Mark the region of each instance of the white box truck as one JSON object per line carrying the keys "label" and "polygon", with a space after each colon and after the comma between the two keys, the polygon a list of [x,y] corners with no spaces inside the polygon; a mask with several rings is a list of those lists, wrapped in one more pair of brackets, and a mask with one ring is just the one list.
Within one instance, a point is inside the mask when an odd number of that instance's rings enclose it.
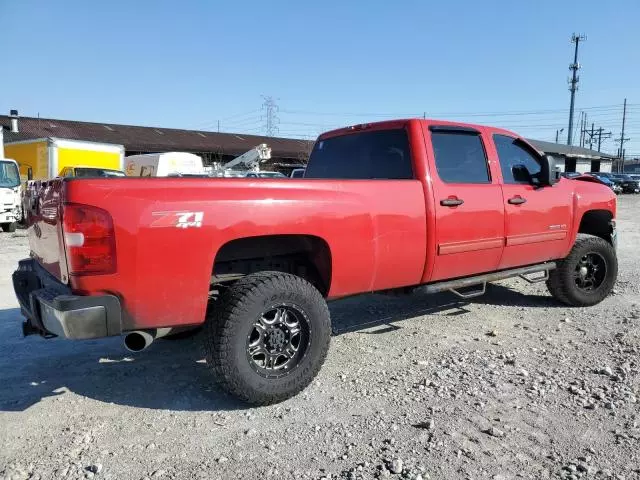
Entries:
{"label": "white box truck", "polygon": [[127,176],[150,177],[159,177],[189,175],[206,175],[202,160],[200,156],[191,153],[183,152],[166,152],[161,153],[134,155],[125,157],[125,172]]}
{"label": "white box truck", "polygon": [[18,221],[21,217],[21,206],[20,195],[21,181],[17,162],[11,159],[0,158],[0,226],[4,232],[11,232],[15,231]]}

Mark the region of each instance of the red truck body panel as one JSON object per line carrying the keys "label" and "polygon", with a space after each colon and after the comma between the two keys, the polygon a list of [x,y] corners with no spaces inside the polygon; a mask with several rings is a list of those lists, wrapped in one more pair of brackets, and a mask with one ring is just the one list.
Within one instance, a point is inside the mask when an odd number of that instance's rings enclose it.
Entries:
{"label": "red truck body panel", "polygon": [[[41,184],[37,209],[30,216],[29,236],[32,254],[45,268],[79,294],[94,295],[108,292],[119,297],[123,308],[123,330],[199,324],[204,320],[214,262],[221,247],[236,239],[274,235],[305,235],[323,240],[331,254],[329,298],[426,283],[566,257],[574,241],[584,211],[595,209],[609,210],[615,217],[615,195],[604,185],[561,179],[554,187],[535,188],[530,185],[504,185],[498,158],[491,136],[495,133],[516,137],[513,133],[487,127],[473,126],[480,132],[486,151],[492,182],[483,185],[443,183],[437,175],[429,125],[463,125],[458,123],[414,119],[379,123],[361,128],[372,129],[405,128],[408,132],[415,180],[368,180],[148,178],[58,179]],[[69,276],[67,272],[64,238],[60,220],[65,202],[96,206],[110,213],[116,230],[117,273],[103,275]],[[327,132],[318,140],[358,132],[354,128]],[[463,198],[464,204],[454,207],[440,206],[440,199]],[[202,221],[185,229],[177,225],[181,217]],[[525,204],[511,205],[506,201],[515,196],[527,197]]]}
{"label": "red truck body panel", "polygon": [[[64,184],[64,202],[98,205],[111,213],[116,227],[117,274],[71,277],[69,281],[74,291],[91,294],[114,293],[122,299],[127,319],[138,328],[199,323],[203,320],[215,256],[221,247],[233,239],[269,235],[309,235],[321,238],[331,247],[332,273],[329,296],[333,297],[420,283],[425,263],[426,249],[425,201],[422,186],[418,180],[396,181],[354,181],[350,182],[285,180],[151,178],[147,179],[123,178],[124,179],[54,181],[55,189]],[[178,212],[204,212],[201,228],[176,228],[175,219]],[[54,243],[53,237],[38,237],[34,250],[62,250],[59,233]],[[46,221],[41,215],[32,226],[32,230],[44,229]],[[59,264],[48,262],[48,270],[55,274],[63,270]],[[162,223],[161,218],[168,218],[172,222]]]}

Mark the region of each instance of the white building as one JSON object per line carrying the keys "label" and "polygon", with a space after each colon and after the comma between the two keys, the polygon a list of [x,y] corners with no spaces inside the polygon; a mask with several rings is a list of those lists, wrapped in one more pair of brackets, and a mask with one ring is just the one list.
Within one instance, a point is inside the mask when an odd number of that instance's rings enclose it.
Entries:
{"label": "white building", "polygon": [[611,172],[614,157],[605,153],[577,146],[572,146],[550,142],[527,139],[537,149],[555,158],[557,167],[562,171],[583,173],[590,172]]}

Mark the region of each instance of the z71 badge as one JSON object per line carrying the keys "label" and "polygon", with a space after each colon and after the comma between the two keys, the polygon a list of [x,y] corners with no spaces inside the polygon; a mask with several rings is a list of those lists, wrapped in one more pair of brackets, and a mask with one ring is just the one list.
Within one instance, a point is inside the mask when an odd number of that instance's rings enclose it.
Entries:
{"label": "z71 badge", "polygon": [[152,216],[156,219],[149,225],[153,228],[160,227],[173,227],[185,229],[192,227],[198,228],[202,226],[204,214],[204,212],[190,212],[178,211],[176,212],[153,212]]}

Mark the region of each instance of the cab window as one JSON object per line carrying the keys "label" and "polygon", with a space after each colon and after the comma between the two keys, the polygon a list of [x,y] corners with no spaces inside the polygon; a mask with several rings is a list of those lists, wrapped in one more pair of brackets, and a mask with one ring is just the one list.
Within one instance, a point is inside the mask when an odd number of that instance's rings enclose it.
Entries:
{"label": "cab window", "polygon": [[499,159],[504,184],[511,184],[528,183],[525,181],[518,181],[514,178],[513,169],[515,165],[524,165],[532,176],[539,174],[541,170],[541,165],[533,154],[518,139],[504,135],[495,134],[493,137]]}
{"label": "cab window", "polygon": [[479,134],[463,131],[432,131],[431,136],[435,157],[436,168],[438,175],[443,182],[448,183],[481,184],[491,182],[485,150]]}

